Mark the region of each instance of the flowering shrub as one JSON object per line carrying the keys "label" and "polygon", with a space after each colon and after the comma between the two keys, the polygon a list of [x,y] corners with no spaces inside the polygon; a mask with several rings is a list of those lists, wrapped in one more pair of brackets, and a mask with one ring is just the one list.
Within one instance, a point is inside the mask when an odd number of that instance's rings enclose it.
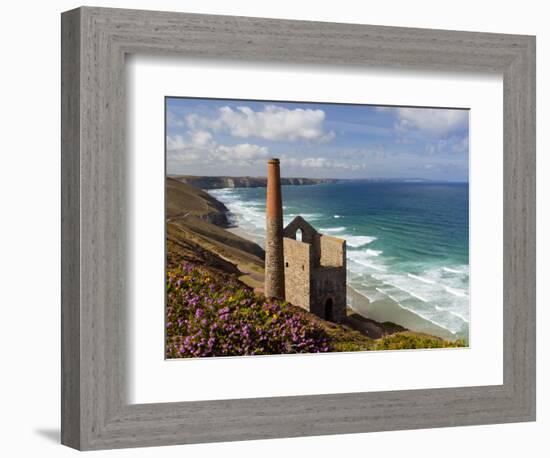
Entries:
{"label": "flowering shrub", "polygon": [[215,278],[205,269],[190,263],[185,263],[179,267],[169,269],[167,273],[166,354],[167,358],[192,357],[249,355],[326,352],[331,350],[328,337],[323,329],[307,318],[306,314],[292,309],[287,303],[258,296],[249,288],[235,280],[222,280]]}

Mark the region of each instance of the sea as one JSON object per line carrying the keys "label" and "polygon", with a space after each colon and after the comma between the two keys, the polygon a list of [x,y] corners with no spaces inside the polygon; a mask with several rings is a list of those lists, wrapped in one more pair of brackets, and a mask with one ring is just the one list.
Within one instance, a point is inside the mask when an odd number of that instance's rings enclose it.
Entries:
{"label": "sea", "polygon": [[[371,303],[387,304],[391,302],[468,341],[470,317],[469,286],[469,188],[467,183],[344,181],[324,184],[282,187],[284,220],[285,225],[299,214],[321,233],[345,239],[347,243],[347,285]],[[232,188],[212,190],[208,192],[229,207],[231,221],[256,242],[263,246],[265,230],[265,188]]]}

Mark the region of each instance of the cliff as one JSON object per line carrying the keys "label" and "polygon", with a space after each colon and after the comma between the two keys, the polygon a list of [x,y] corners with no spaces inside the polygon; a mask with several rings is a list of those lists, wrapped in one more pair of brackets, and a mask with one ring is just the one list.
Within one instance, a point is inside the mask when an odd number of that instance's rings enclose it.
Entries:
{"label": "cliff", "polygon": [[228,211],[225,205],[214,198],[206,192],[196,187],[191,186],[171,178],[167,178],[165,187],[166,217],[168,222],[184,219],[187,217],[197,217],[207,222],[218,226],[225,227],[229,226],[228,220],[226,215]]}
{"label": "cliff", "polygon": [[[197,176],[186,175],[182,176],[173,176],[169,178],[203,189],[237,188],[244,187],[266,187],[267,181],[267,177],[240,177],[218,176]],[[333,183],[339,180],[334,179],[300,178],[281,178],[281,185],[312,185],[326,183]]]}
{"label": "cliff", "polygon": [[167,253],[169,258],[173,255],[177,255],[179,259],[199,263],[221,271],[235,275],[242,281],[253,288],[261,287],[263,282],[264,251],[260,246],[231,232],[224,229],[228,224],[226,215],[228,210],[225,206],[203,190],[167,177],[165,193]]}

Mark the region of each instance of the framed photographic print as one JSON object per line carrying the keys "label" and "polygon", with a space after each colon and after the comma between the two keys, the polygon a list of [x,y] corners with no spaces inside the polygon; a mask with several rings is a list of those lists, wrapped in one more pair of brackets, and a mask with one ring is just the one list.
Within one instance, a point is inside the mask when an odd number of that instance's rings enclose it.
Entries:
{"label": "framed photographic print", "polygon": [[[469,340],[468,110],[263,101],[176,98],[166,97],[166,263],[167,267],[166,358],[281,354],[454,347],[467,347]],[[274,149],[282,159],[268,157]],[[241,140],[254,137],[254,144]]]}
{"label": "framed photographic print", "polygon": [[62,443],[81,450],[345,433],[534,420],[535,411],[535,38],[524,36],[82,7],[62,14]]}

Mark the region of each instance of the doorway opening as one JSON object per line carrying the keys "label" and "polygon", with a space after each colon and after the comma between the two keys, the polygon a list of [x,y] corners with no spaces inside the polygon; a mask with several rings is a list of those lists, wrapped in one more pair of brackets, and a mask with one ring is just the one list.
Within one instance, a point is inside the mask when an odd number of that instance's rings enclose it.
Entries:
{"label": "doorway opening", "polygon": [[333,310],[333,300],[332,298],[328,298],[325,302],[325,319],[329,321],[334,321]]}

